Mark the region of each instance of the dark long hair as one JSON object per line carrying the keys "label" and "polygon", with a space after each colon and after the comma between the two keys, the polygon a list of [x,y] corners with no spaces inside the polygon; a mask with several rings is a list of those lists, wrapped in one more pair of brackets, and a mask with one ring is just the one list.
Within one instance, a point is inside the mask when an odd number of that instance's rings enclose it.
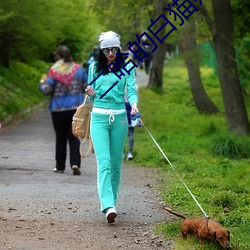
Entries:
{"label": "dark long hair", "polygon": [[[102,50],[100,48],[100,52],[97,59],[96,68],[95,72],[98,74],[104,70],[106,71],[102,74],[108,74],[109,72],[108,66],[107,63],[107,59]],[[116,62],[118,58],[120,63],[122,60],[123,62],[120,64],[116,65],[117,68],[121,69],[122,67],[125,63],[124,58],[127,56],[121,55],[117,55],[116,60]],[[117,53],[121,53],[120,47]],[[118,71],[118,69],[114,68],[114,71]]]}
{"label": "dark long hair", "polygon": [[68,47],[64,45],[62,45],[58,47],[54,53],[55,60],[63,59],[65,63],[66,62],[71,62],[73,61],[71,53]]}

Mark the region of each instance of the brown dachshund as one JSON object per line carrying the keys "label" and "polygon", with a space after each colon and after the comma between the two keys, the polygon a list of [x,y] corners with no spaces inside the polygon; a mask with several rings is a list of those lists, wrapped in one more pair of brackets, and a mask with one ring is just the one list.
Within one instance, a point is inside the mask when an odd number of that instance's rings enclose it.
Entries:
{"label": "brown dachshund", "polygon": [[219,243],[224,249],[231,249],[229,242],[230,238],[230,233],[227,229],[222,227],[222,226],[219,222],[212,220],[209,218],[187,218],[187,217],[183,215],[173,211],[165,207],[162,208],[164,209],[170,213],[183,219],[183,222],[181,227],[182,235],[184,239],[187,239],[187,235],[190,234],[196,235],[201,241],[207,240],[210,241],[215,241]]}

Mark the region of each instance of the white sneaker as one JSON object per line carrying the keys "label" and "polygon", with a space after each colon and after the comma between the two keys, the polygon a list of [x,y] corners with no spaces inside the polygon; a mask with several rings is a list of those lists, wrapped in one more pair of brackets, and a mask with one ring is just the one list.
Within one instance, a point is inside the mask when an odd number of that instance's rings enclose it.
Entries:
{"label": "white sneaker", "polygon": [[62,170],[57,170],[57,168],[55,168],[52,170],[56,173],[64,173],[64,171]]}
{"label": "white sneaker", "polygon": [[127,156],[127,160],[132,160],[133,158],[133,154],[130,152],[128,152]]}
{"label": "white sneaker", "polygon": [[73,175],[81,175],[81,173],[80,169],[77,165],[73,165],[72,167],[73,173]]}
{"label": "white sneaker", "polygon": [[116,215],[117,217],[117,213],[116,209],[111,207],[112,208],[108,208],[106,212],[106,216],[108,223],[114,223],[115,221]]}

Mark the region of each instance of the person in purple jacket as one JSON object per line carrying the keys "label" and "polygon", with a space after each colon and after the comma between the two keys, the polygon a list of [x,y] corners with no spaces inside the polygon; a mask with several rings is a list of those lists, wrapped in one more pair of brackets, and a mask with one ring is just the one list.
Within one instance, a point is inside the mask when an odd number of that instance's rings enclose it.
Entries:
{"label": "person in purple jacket", "polygon": [[70,165],[73,171],[73,175],[81,175],[80,169],[81,161],[79,150],[80,141],[72,133],[72,118],[78,106],[82,104],[84,97],[85,89],[87,85],[87,75],[83,68],[78,63],[74,62],[69,49],[67,46],[62,45],[57,48],[54,54],[56,61],[50,69],[49,68],[48,76],[42,78],[39,87],[40,90],[43,94],[51,96],[49,107],[51,113],[52,121],[56,137],[56,150],[55,155],[56,165],[53,171],[57,173],[64,173],[66,166],[67,142],[69,142],[70,160]]}

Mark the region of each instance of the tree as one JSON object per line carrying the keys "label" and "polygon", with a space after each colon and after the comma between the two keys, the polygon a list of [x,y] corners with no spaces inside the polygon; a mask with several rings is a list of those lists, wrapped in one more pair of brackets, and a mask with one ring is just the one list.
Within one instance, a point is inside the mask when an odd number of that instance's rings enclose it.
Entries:
{"label": "tree", "polygon": [[71,2],[62,0],[52,1],[36,0],[34,9],[34,0],[21,1],[11,0],[0,0],[0,13],[2,14],[0,20],[0,63],[8,68],[11,59],[27,62],[37,59],[48,60],[51,54],[57,46],[63,43],[67,45],[71,49],[74,59],[82,60],[83,52],[91,48],[93,39],[95,35],[95,22],[93,18],[89,16],[89,12],[85,11],[88,1],[82,0]]}
{"label": "tree", "polygon": [[212,0],[215,21],[213,21],[206,8],[204,5],[200,6],[196,3],[196,6],[204,16],[208,26],[212,34],[215,50],[218,69],[218,73],[221,87],[228,129],[231,132],[239,134],[250,134],[250,124],[249,122],[242,89],[239,78],[236,61],[235,45],[234,41],[233,18],[232,8],[229,0]]}
{"label": "tree", "polygon": [[185,47],[186,59],[188,71],[189,79],[191,90],[196,106],[200,113],[207,113],[209,114],[218,112],[218,108],[216,106],[211,100],[207,94],[202,83],[200,72],[200,57],[198,51],[197,52],[196,36],[195,19],[193,18],[191,19],[190,19],[186,27],[185,28]]}
{"label": "tree", "polygon": [[[164,63],[165,59],[166,47],[158,41],[155,40],[156,43],[158,47],[154,53],[153,57],[152,66],[150,70],[149,81],[147,87],[150,88],[155,87],[162,90],[163,88],[163,71]],[[157,6],[156,17],[157,17],[162,14],[166,14],[166,10],[163,9],[167,7],[167,1],[161,0],[157,0]],[[159,30],[164,24],[166,20],[162,19],[156,23],[155,26],[155,30]],[[165,31],[164,27],[159,34],[159,36],[165,32]]]}
{"label": "tree", "polygon": [[145,29],[146,25],[149,21],[150,17],[155,11],[155,7],[152,0],[139,0],[141,1],[128,0],[124,1],[114,0],[106,1],[108,0],[94,0],[91,5],[96,13],[97,19],[99,24],[102,29],[100,31],[105,31],[112,30],[117,33],[121,36],[121,40],[122,46],[125,50],[128,46],[128,42],[131,41],[131,43],[136,40],[136,34],[140,34]]}

